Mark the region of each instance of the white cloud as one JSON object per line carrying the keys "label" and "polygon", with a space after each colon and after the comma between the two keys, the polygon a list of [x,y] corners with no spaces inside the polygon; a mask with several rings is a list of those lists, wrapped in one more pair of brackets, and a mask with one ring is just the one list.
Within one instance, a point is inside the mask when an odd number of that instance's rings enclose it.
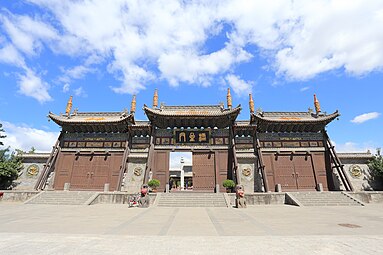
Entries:
{"label": "white cloud", "polygon": [[[363,0],[345,1],[287,1],[283,0],[267,1],[228,0],[214,1],[188,1],[168,0],[136,1],[117,0],[112,2],[91,0],[85,1],[29,0],[45,10],[46,15],[15,15],[3,10],[0,14],[7,41],[25,57],[37,57],[45,47],[57,54],[63,54],[75,58],[84,65],[64,69],[63,75],[69,79],[80,78],[90,72],[90,66],[96,65],[104,61],[108,63],[107,71],[115,75],[122,84],[111,88],[118,93],[136,93],[144,88],[156,78],[166,79],[170,84],[175,86],[183,82],[204,85],[208,85],[221,78],[235,73],[235,68],[253,58],[255,54],[265,58],[269,64],[269,69],[284,77],[291,79],[307,80],[321,73],[333,70],[343,70],[353,75],[359,75],[374,71],[381,71],[383,67],[383,30],[380,26],[383,22],[383,1],[371,0],[367,5]],[[208,40],[217,35],[225,39],[221,46],[213,50],[208,48]],[[13,63],[21,63],[14,53],[9,59],[16,59]],[[257,46],[257,50],[252,52],[249,46]]]}
{"label": "white cloud", "polygon": [[25,151],[29,151],[33,146],[37,152],[50,152],[58,137],[59,133],[57,132],[49,132],[42,130],[30,127],[26,125],[18,125],[5,121],[1,121],[3,128],[5,131],[6,138],[3,139],[4,147],[10,146],[12,150],[16,149],[20,149]]}
{"label": "white cloud", "polygon": [[380,115],[380,113],[376,112],[369,112],[371,113],[367,113],[356,116],[355,118],[351,120],[351,122],[359,124],[367,121],[370,120],[378,118]]}
{"label": "white cloud", "polygon": [[376,70],[380,70],[383,66],[383,51],[380,49],[383,42],[383,30],[380,28],[383,21],[383,16],[378,14],[383,10],[383,2],[379,1],[371,1],[367,6],[363,0],[357,0],[355,1],[321,1],[313,3],[305,1],[295,1],[293,4],[293,12],[294,16],[290,17],[295,21],[291,28],[290,33],[283,36],[281,46],[276,55],[276,65],[279,72],[293,79],[308,79],[320,73],[341,68],[344,68],[347,72],[357,75]]}
{"label": "white cloud", "polygon": [[302,92],[306,91],[310,89],[310,87],[306,86],[307,87],[303,87],[299,90]]}
{"label": "white cloud", "polygon": [[71,86],[67,83],[66,82],[63,86],[62,92],[63,91],[65,93],[69,91],[70,87]]}
{"label": "white cloud", "polygon": [[332,141],[331,140],[332,143],[335,147],[336,152],[340,153],[351,152],[365,152],[369,151],[374,154],[376,150],[376,148],[372,143],[368,143],[360,144],[354,142],[350,142],[350,141],[343,144],[337,144],[336,142]]}
{"label": "white cloud", "polygon": [[43,81],[31,70],[27,69],[25,75],[19,75],[19,79],[18,83],[19,87],[19,93],[23,94],[24,95],[32,97],[36,99],[41,103],[48,102],[46,101],[51,101],[52,99],[48,92],[49,85]]}
{"label": "white cloud", "polygon": [[19,50],[29,55],[33,55],[37,53],[42,47],[42,41],[48,42],[53,39],[57,37],[56,32],[51,26],[45,23],[38,20],[33,19],[28,16],[11,15],[8,17],[1,15],[0,19],[3,23],[4,28],[13,44]]}
{"label": "white cloud", "polygon": [[62,68],[61,67],[61,72],[62,70],[63,74],[60,78],[59,76],[59,81],[63,82],[66,84],[70,82],[75,79],[80,79],[84,77],[85,77],[86,74],[90,73],[95,72],[95,69],[84,65],[79,65],[68,69]]}
{"label": "white cloud", "polygon": [[84,87],[80,87],[76,89],[75,88],[74,92],[76,96],[79,96],[86,97],[87,95],[84,89],[82,88]]}
{"label": "white cloud", "polygon": [[199,83],[205,85],[210,85],[209,78],[213,75],[223,73],[231,69],[234,64],[246,61],[251,58],[251,54],[239,48],[235,48],[229,44],[228,46],[218,51],[205,55],[199,55],[195,53],[180,52],[169,54],[163,54],[159,59],[159,69],[161,70],[163,77],[170,81],[171,85],[177,85],[181,81],[191,83]]}
{"label": "white cloud", "polygon": [[230,74],[226,76],[226,80],[232,89],[233,89],[234,93],[240,96],[245,96],[251,93],[252,88],[252,84],[241,79],[239,77],[232,74]]}
{"label": "white cloud", "polygon": [[0,49],[0,62],[2,62],[24,68],[25,66],[24,58],[22,57],[13,45],[9,44],[6,45]]}

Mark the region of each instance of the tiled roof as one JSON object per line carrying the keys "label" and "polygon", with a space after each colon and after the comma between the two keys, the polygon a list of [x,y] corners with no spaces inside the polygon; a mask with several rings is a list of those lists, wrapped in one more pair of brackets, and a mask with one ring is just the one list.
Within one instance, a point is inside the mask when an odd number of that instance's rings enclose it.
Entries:
{"label": "tiled roof", "polygon": [[338,111],[328,115],[327,114],[319,115],[321,114],[318,115],[314,113],[306,112],[257,112],[255,115],[256,118],[272,122],[318,122],[325,121],[331,119],[331,120],[339,116],[339,115]]}
{"label": "tiled roof", "polygon": [[242,109],[238,106],[232,109],[225,109],[222,105],[188,106],[167,106],[163,105],[159,108],[150,108],[144,105],[144,109],[146,113],[151,113],[160,115],[165,116],[222,116],[238,112]]}
{"label": "tiled roof", "polygon": [[223,128],[233,124],[241,109],[240,105],[231,109],[226,109],[221,105],[197,106],[165,106],[163,105],[159,108],[150,108],[144,105],[144,110],[152,125],[162,128],[173,127],[215,127]]}
{"label": "tiled roof", "polygon": [[340,115],[337,111],[331,114],[317,114],[310,112],[257,112],[256,114],[252,114],[251,118],[251,122],[257,125],[257,129],[262,132],[268,131],[269,132],[317,132],[321,130],[329,123]]}
{"label": "tiled roof", "polygon": [[48,116],[54,121],[57,123],[57,122],[66,123],[100,123],[119,122],[123,121],[131,117],[131,116],[132,115],[125,111],[121,112],[80,112],[69,115],[70,116],[64,115],[56,115],[50,112]]}
{"label": "tiled roof", "polygon": [[57,115],[50,112],[49,113],[48,117],[54,121],[54,122],[62,127],[64,131],[73,132],[122,132],[127,130],[128,124],[134,123],[134,115],[130,114],[126,111],[121,112],[77,112],[69,115],[69,116],[61,114],[62,115]]}

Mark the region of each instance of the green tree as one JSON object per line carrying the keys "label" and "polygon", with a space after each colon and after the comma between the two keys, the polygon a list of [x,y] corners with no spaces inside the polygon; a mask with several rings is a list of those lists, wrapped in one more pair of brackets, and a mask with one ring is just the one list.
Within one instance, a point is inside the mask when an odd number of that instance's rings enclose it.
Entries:
{"label": "green tree", "polygon": [[1,150],[0,151],[0,190],[4,189],[8,189],[12,188],[13,181],[17,179],[19,172],[22,168],[22,162],[20,157],[14,152],[10,152],[9,148]]}
{"label": "green tree", "polygon": [[383,158],[381,154],[381,150],[379,147],[377,150],[377,154],[374,156],[372,160],[370,160],[368,165],[371,171],[378,176],[383,177]]}

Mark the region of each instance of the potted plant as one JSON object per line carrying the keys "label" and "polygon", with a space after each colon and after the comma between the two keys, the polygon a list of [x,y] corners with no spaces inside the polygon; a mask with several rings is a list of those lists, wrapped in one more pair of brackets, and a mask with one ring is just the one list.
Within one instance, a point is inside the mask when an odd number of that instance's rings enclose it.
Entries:
{"label": "potted plant", "polygon": [[223,185],[226,189],[226,190],[228,193],[233,191],[233,189],[235,186],[235,182],[232,180],[228,179],[224,181],[223,184]]}
{"label": "potted plant", "polygon": [[156,179],[153,179],[148,182],[148,186],[152,189],[153,192],[156,192],[157,189],[160,185],[160,181]]}

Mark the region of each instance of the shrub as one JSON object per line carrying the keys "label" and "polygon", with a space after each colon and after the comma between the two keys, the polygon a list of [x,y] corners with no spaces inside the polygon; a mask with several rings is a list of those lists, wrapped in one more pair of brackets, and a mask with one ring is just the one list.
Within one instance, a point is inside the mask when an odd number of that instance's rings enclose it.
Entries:
{"label": "shrub", "polygon": [[160,181],[156,179],[153,179],[148,182],[148,186],[152,188],[153,189],[157,189],[160,185]]}
{"label": "shrub", "polygon": [[232,180],[228,179],[223,182],[223,186],[228,189],[231,189],[235,187],[235,182]]}

